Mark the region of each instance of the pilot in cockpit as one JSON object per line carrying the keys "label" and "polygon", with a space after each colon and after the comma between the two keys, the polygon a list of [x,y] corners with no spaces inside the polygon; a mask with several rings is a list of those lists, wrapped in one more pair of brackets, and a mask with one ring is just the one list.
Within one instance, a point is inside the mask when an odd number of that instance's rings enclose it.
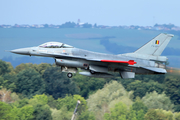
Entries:
{"label": "pilot in cockpit", "polygon": [[72,46],[58,42],[49,42],[45,43],[39,46],[39,47],[48,48],[74,48]]}

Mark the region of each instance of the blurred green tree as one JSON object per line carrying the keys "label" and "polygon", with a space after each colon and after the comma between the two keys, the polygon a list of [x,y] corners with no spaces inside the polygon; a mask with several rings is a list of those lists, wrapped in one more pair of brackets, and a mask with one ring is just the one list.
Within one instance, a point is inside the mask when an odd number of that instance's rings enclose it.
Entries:
{"label": "blurred green tree", "polygon": [[5,103],[0,101],[0,120],[14,120],[15,114],[14,116],[11,112],[11,108],[12,110],[11,106]]}
{"label": "blurred green tree", "polygon": [[148,93],[142,98],[142,102],[150,109],[159,109],[157,108],[165,110],[169,110],[173,111],[174,105],[173,103],[172,105],[170,98],[169,100],[169,96],[168,98],[165,93],[159,94],[155,91],[154,92]]}
{"label": "blurred green tree", "polygon": [[34,118],[32,119],[37,120],[52,120],[51,111],[49,106],[47,105],[43,105],[39,103],[35,105],[34,106],[34,110],[33,114]]}
{"label": "blurred green tree", "polygon": [[144,120],[174,120],[174,117],[172,112],[170,111],[168,111],[160,109],[149,109],[144,118],[146,119]]}
{"label": "blurred green tree", "polygon": [[0,60],[0,76],[5,74],[11,72],[11,71],[13,67],[11,66],[12,65],[7,63],[7,62]]}
{"label": "blurred green tree", "polygon": [[44,80],[46,88],[45,87],[45,92],[50,95],[51,95],[56,99],[60,98],[61,97],[65,97],[67,93],[68,94],[72,94],[71,95],[80,93],[79,92],[79,90],[76,85],[71,79],[67,78],[66,74],[61,73],[61,69],[58,67],[50,67],[48,68],[47,68],[43,75]]}
{"label": "blurred green tree", "polygon": [[138,81],[140,80],[135,80],[135,81],[128,84],[127,89],[128,91],[132,91],[132,90],[134,91],[133,95],[134,93],[134,98],[136,98],[138,96],[142,98],[144,96],[145,96],[146,93],[149,92],[157,91],[158,93],[162,93],[164,89],[164,85],[161,84],[157,82],[152,81],[152,80],[146,83],[147,82]]}
{"label": "blurred green tree", "polygon": [[27,105],[25,106],[21,107],[23,108],[18,108],[14,107],[11,112],[17,116],[13,119],[18,120],[31,120],[35,117],[33,115],[34,109],[32,105]]}
{"label": "blurred green tree", "polygon": [[28,68],[22,71],[17,74],[17,79],[15,83],[16,87],[16,92],[21,93],[23,93],[21,94],[29,98],[36,94],[40,94],[44,93],[45,89],[45,85],[41,76],[38,72],[31,68]]}
{"label": "blurred green tree", "polygon": [[84,111],[84,113],[83,111],[79,117],[78,115],[78,120],[96,120],[94,114],[88,111]]}
{"label": "blurred green tree", "polygon": [[72,81],[76,81],[75,82],[80,89],[80,95],[86,98],[88,98],[89,95],[93,93],[99,89],[102,89],[107,82],[110,82],[105,80],[107,79],[101,78],[88,77],[80,75],[75,75],[72,79],[74,80]]}
{"label": "blurred green tree", "polygon": [[128,111],[127,107],[124,103],[120,102],[117,104],[116,104],[114,108],[110,110],[112,111],[109,113],[105,113],[104,115],[104,119],[107,120],[126,120],[127,115]]}
{"label": "blurred green tree", "polygon": [[165,82],[165,91],[166,95],[170,97],[171,101],[175,104],[175,111],[180,111],[180,88],[179,90],[180,86],[180,79],[175,77],[170,77],[166,79]]}

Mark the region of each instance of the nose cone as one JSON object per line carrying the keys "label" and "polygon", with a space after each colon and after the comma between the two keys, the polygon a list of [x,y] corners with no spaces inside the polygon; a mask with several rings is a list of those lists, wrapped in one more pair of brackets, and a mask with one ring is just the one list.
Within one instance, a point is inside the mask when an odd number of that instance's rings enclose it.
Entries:
{"label": "nose cone", "polygon": [[18,54],[26,55],[30,55],[29,51],[30,51],[31,48],[23,48],[19,49],[11,50],[10,52]]}

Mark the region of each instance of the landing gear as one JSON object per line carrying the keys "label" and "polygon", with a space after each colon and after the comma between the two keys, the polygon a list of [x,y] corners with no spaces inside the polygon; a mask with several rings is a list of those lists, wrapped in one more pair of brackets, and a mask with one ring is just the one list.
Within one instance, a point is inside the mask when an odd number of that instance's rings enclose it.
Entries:
{"label": "landing gear", "polygon": [[69,78],[70,78],[74,75],[72,73],[68,73],[67,76]]}
{"label": "landing gear", "polygon": [[90,70],[91,75],[92,74],[95,74],[95,71]]}

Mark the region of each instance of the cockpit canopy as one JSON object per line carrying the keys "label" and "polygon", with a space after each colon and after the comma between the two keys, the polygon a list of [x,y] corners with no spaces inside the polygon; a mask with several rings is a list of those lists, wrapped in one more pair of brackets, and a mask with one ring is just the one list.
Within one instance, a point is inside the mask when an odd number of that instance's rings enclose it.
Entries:
{"label": "cockpit canopy", "polygon": [[46,48],[74,48],[71,46],[63,43],[57,42],[49,42],[39,45],[39,47]]}

